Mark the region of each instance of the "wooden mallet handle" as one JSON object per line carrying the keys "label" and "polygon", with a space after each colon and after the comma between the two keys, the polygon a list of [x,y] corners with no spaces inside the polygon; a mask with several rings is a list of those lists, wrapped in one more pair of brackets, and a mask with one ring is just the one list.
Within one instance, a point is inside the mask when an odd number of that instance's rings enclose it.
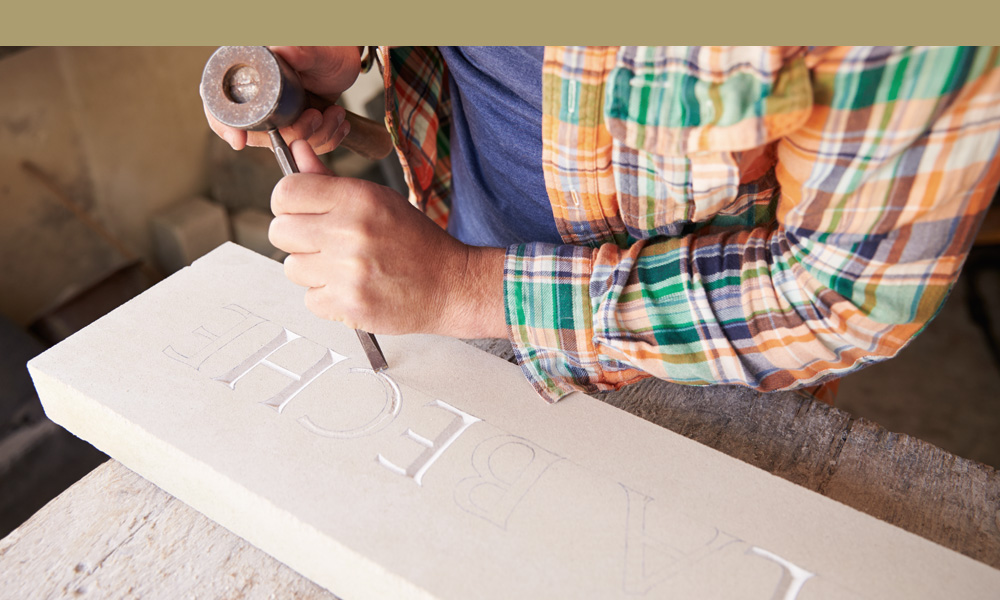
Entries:
{"label": "wooden mallet handle", "polygon": [[[347,110],[345,120],[350,123],[350,131],[341,144],[353,152],[370,160],[379,160],[386,157],[393,149],[392,140],[385,126],[373,120]],[[318,109],[321,113],[333,103],[312,93],[307,93],[309,107]]]}

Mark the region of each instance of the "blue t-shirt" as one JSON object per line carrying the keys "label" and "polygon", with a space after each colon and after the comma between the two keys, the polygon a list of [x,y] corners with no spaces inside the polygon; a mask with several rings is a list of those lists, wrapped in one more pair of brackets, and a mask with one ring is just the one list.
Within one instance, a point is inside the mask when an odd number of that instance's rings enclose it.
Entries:
{"label": "blue t-shirt", "polygon": [[440,47],[450,74],[449,82],[453,111],[451,138],[451,161],[453,181],[453,196],[448,231],[459,240],[470,245],[502,247],[517,243],[540,242],[561,243],[546,190],[541,160],[542,88],[541,78],[543,47]]}

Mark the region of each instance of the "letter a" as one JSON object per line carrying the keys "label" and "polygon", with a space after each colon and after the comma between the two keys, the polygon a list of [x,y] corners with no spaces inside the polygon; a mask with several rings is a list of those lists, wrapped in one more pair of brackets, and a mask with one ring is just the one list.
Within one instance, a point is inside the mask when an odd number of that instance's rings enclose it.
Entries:
{"label": "letter a", "polygon": [[[735,538],[713,527],[693,522],[676,516],[668,523],[661,523],[661,529],[654,538],[654,529],[649,522],[649,506],[654,499],[619,483],[626,493],[626,522],[623,588],[628,594],[645,594],[652,588],[736,540]],[[660,515],[669,518],[669,513]]]}

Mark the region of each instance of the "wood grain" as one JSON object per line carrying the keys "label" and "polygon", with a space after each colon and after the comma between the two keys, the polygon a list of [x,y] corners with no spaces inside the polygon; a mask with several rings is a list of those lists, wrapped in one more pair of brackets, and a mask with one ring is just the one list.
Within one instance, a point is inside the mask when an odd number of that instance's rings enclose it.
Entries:
{"label": "wood grain", "polygon": [[320,599],[334,596],[213,522],[118,463],[110,459],[0,542],[1,597],[8,598],[191,598],[247,599],[284,598]]}

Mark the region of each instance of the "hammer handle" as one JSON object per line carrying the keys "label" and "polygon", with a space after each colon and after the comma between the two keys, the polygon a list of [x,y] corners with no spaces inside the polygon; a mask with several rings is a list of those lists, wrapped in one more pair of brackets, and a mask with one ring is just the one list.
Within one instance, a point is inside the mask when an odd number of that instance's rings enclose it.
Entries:
{"label": "hammer handle", "polygon": [[[357,154],[370,160],[379,160],[386,157],[393,149],[392,140],[385,126],[375,121],[348,111],[345,118],[350,125],[350,131],[343,141],[342,145]],[[321,113],[333,103],[312,93],[307,93],[307,101],[310,107],[318,109]]]}
{"label": "hammer handle", "polygon": [[384,125],[360,115],[347,111],[345,119],[350,123],[350,131],[342,143],[347,148],[357,154],[370,160],[379,160],[386,157],[393,149],[391,137]]}

